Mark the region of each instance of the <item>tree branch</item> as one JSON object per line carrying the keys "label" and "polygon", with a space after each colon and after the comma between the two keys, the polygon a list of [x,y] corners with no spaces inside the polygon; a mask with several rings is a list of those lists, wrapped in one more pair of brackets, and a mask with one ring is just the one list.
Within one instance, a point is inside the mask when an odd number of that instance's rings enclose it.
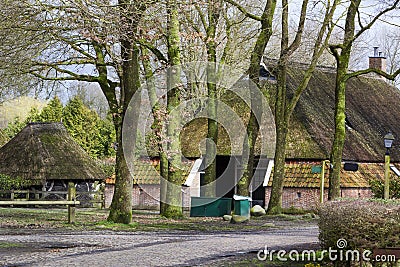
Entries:
{"label": "tree branch", "polygon": [[242,6],[238,3],[233,0],[224,0],[228,3],[234,6],[247,17],[258,21],[262,21],[262,19],[261,17],[250,13]]}
{"label": "tree branch", "polygon": [[[205,18],[203,13],[200,8],[198,4],[196,2],[195,7],[199,15],[203,25],[204,29],[207,29],[208,26]],[[198,34],[200,31],[199,29]],[[195,25],[194,23],[193,25]]]}
{"label": "tree branch", "polygon": [[[331,35],[334,28],[329,26],[332,19],[335,11],[340,0],[335,0],[332,5],[332,7],[326,9],[324,20],[318,33],[318,35],[314,46],[312,58],[310,66],[307,69],[300,84],[297,88],[288,106],[288,115],[292,114],[297,103],[302,93],[306,88],[317,65],[318,61],[324,50],[328,45],[329,40]],[[323,39],[325,34],[325,39]]]}
{"label": "tree branch", "polygon": [[168,60],[163,54],[160,50],[153,45],[141,38],[142,39],[137,39],[137,43],[145,47],[151,51],[157,58],[157,59],[166,63],[168,63]]}
{"label": "tree branch", "polygon": [[400,1],[400,0],[396,0],[393,4],[393,5],[383,10],[374,17],[371,22],[370,22],[365,26],[360,29],[361,30],[357,32],[354,37],[353,40],[356,40],[362,33],[371,28],[371,27],[380,17],[386,13],[395,9],[396,9]]}
{"label": "tree branch", "polygon": [[300,46],[306,18],[307,12],[307,10],[308,0],[304,0],[302,6],[301,10],[301,14],[299,22],[298,27],[295,38],[290,46],[288,47],[286,56],[289,56]]}
{"label": "tree branch", "polygon": [[[80,75],[73,73],[73,76],[52,77],[46,76],[48,75],[43,75],[38,73],[34,70],[30,70],[28,73],[32,74],[34,76],[43,80],[52,81],[68,81],[75,80],[89,82],[98,82],[98,77],[89,75]],[[67,73],[62,71],[56,70],[60,72]]]}
{"label": "tree branch", "polygon": [[345,77],[346,80],[355,77],[365,74],[371,73],[375,73],[380,75],[388,79],[389,80],[394,80],[400,73],[400,68],[395,71],[394,73],[390,74],[387,73],[387,72],[377,69],[373,68],[369,68],[367,69],[361,70],[350,73],[348,73]]}

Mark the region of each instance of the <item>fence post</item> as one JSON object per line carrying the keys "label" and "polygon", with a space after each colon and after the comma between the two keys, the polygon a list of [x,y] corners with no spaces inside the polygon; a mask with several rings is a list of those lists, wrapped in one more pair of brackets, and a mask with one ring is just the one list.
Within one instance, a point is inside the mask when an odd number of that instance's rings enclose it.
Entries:
{"label": "fence post", "polygon": [[[69,182],[68,185],[68,201],[75,201],[76,199],[76,190],[75,186],[73,182]],[[68,223],[72,224],[75,223],[75,206],[74,204],[72,205],[68,205]]]}

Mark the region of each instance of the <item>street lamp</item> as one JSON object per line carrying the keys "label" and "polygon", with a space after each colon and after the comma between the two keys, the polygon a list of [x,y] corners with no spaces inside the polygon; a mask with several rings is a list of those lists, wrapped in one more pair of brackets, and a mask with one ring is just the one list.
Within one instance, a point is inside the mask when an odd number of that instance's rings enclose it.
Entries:
{"label": "street lamp", "polygon": [[389,199],[389,194],[390,174],[390,155],[389,151],[392,146],[394,139],[394,138],[393,134],[389,131],[384,137],[384,144],[386,149],[385,158],[385,164],[384,183],[384,199]]}

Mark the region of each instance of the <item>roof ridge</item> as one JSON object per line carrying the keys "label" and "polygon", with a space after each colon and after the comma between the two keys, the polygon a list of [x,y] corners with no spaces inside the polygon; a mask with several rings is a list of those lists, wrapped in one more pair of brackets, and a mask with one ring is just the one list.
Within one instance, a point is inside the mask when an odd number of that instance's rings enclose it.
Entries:
{"label": "roof ridge", "polygon": [[[290,60],[289,63],[292,65],[299,65],[297,66],[293,66],[296,67],[307,67],[311,64],[294,60]],[[316,70],[320,69],[324,69],[334,71],[336,71],[336,67],[327,65],[317,65],[316,68]],[[269,63],[276,64],[278,61],[278,59],[264,57],[264,62],[262,63]]]}

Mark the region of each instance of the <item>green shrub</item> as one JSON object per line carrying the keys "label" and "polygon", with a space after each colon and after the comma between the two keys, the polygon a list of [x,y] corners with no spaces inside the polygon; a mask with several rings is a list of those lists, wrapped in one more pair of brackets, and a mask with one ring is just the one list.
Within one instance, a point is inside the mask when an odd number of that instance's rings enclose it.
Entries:
{"label": "green shrub", "polygon": [[[400,199],[400,178],[396,175],[391,175],[390,179],[389,192],[389,197],[391,198]],[[383,198],[384,194],[384,181],[379,179],[380,180],[370,180],[369,182],[374,198]]]}
{"label": "green shrub", "polygon": [[12,178],[6,175],[0,174],[0,190],[4,190],[21,189],[25,187],[27,187],[31,185],[31,181],[24,179],[20,177],[14,178]]}
{"label": "green shrub", "polygon": [[115,175],[115,163],[111,163],[106,161],[102,161],[101,163],[100,161],[100,166],[105,174],[106,174],[107,177],[111,177],[114,173]]}
{"label": "green shrub", "polygon": [[336,247],[336,242],[340,239],[344,239],[348,242],[346,249],[358,249],[356,250],[367,249],[372,250],[375,248],[400,247],[400,206],[394,202],[383,202],[363,200],[355,201],[341,201],[329,202],[321,207],[319,213],[319,225],[320,233],[319,238],[322,244],[323,248]]}

